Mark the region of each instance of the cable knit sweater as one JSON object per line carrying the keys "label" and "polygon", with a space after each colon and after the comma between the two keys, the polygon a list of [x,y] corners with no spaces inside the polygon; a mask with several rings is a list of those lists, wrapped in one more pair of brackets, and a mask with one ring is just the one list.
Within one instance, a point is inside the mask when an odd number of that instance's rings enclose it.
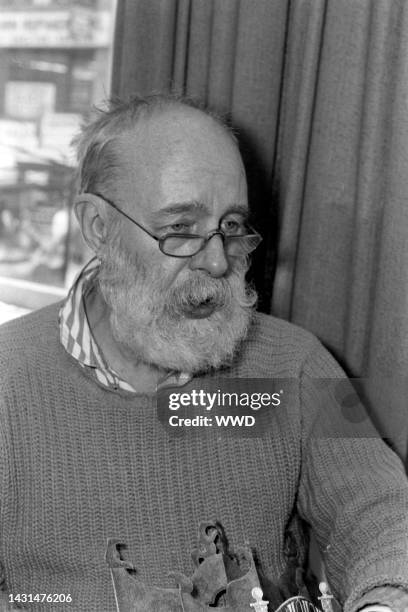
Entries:
{"label": "cable knit sweater", "polygon": [[233,366],[223,376],[294,379],[296,388],[285,405],[270,409],[268,429],[261,437],[191,435],[186,427],[180,435],[172,435],[157,417],[153,397],[110,391],[102,387],[66,353],[59,341],[57,304],[4,325],[0,331],[0,556],[6,593],[70,593],[72,604],[19,604],[31,610],[114,611],[115,603],[108,568],[104,560],[107,537],[115,537],[129,545],[125,556],[134,563],[139,577],[150,585],[175,586],[166,574],[174,569],[192,574],[190,552],[195,544],[197,527],[201,520],[216,519],[221,522],[231,543],[238,545],[247,540],[255,549],[263,572],[275,584],[286,571],[285,534],[288,524],[304,520],[312,526],[323,554],[331,587],[351,612],[368,589],[382,585],[408,586],[408,489],[400,461],[375,435],[364,418],[358,418],[357,431],[335,401],[322,401],[324,387],[312,379],[342,377],[340,368],[312,335],[290,324],[268,316],[258,314]]}

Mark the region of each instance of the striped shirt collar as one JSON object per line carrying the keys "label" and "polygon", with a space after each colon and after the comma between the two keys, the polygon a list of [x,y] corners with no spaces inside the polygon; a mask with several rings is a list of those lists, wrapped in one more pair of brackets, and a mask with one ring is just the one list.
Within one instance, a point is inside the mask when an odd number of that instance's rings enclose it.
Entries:
{"label": "striped shirt collar", "polygon": [[[109,366],[92,333],[87,316],[85,305],[85,298],[95,285],[95,279],[100,261],[94,257],[82,270],[75,281],[59,311],[60,341],[67,352],[83,367],[88,367],[92,369],[97,380],[104,386],[115,392],[119,389],[135,393],[135,388],[123,379]],[[187,373],[170,372],[158,385],[158,389],[171,385],[181,386],[187,383],[193,377]]]}

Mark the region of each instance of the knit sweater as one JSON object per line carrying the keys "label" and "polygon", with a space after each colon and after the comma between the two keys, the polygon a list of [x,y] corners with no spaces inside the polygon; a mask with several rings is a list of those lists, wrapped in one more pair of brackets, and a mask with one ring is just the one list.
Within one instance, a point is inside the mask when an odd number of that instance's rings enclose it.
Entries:
{"label": "knit sweater", "polygon": [[115,537],[128,545],[124,557],[134,563],[138,576],[149,585],[175,586],[166,574],[174,569],[190,575],[193,569],[190,557],[200,520],[220,520],[232,545],[247,542],[255,549],[262,574],[275,584],[287,569],[286,536],[288,524],[306,522],[313,528],[326,565],[329,583],[348,611],[356,609],[358,599],[370,588],[387,584],[408,587],[408,489],[400,461],[375,435],[365,418],[345,418],[323,380],[344,376],[338,365],[312,335],[292,325],[269,316],[258,314],[233,364],[222,376],[291,380],[295,385],[286,402],[269,409],[268,426],[260,437],[196,435],[186,428],[176,436],[156,416],[155,397],[105,389],[60,346],[56,304],[11,322],[0,328],[0,556],[7,593],[30,593],[71,594],[71,604],[19,604],[29,610],[114,611],[115,603],[108,568],[104,560],[107,538]]}

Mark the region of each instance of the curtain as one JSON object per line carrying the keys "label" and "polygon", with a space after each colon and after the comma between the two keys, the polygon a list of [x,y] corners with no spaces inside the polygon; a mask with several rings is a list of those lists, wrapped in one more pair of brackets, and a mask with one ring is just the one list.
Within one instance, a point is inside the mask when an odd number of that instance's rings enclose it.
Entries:
{"label": "curtain", "polygon": [[408,4],[402,0],[339,0],[324,2],[293,2],[279,131],[278,157],[275,172],[280,178],[280,233],[278,261],[274,283],[272,311],[314,332],[334,353],[353,376],[365,377],[363,388],[372,407],[372,416],[383,433],[403,457],[407,455],[408,429],[407,391],[408,349]]}
{"label": "curtain", "polygon": [[408,448],[407,380],[408,362],[408,64],[408,2],[398,0],[119,0],[115,42],[113,92],[122,95],[160,91],[173,91],[197,97],[228,116],[238,128],[249,179],[250,200],[265,237],[263,249],[256,258],[253,275],[261,295],[260,308],[313,331],[337,357],[350,375],[364,377],[363,389],[378,427],[402,457],[406,457]]}

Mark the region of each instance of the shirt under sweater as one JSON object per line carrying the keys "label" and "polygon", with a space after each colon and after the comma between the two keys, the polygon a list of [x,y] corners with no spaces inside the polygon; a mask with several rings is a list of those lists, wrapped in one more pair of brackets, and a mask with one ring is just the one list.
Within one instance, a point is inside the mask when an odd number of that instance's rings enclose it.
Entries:
{"label": "shirt under sweater", "polygon": [[[400,461],[378,438],[366,419],[348,419],[326,391],[328,379],[342,377],[340,368],[311,334],[270,316],[257,315],[234,363],[222,376],[293,380],[288,402],[269,411],[267,429],[260,437],[202,435],[185,428],[175,436],[157,415],[155,397],[105,389],[63,349],[59,341],[58,304],[6,324],[0,331],[0,553],[6,590],[11,593],[70,593],[73,603],[37,607],[26,603],[22,608],[109,612],[116,608],[105,554],[107,538],[114,537],[127,544],[126,558],[134,563],[138,575],[147,585],[175,586],[166,574],[176,570],[191,574],[193,569],[189,553],[194,548],[198,524],[204,520],[219,520],[233,546],[248,542],[255,550],[265,582],[278,583],[288,566],[285,536],[290,523],[298,534],[303,520],[312,526],[325,559],[329,582],[348,610],[353,610],[358,599],[370,588],[388,584],[408,588],[408,488]],[[303,542],[299,539],[299,558],[304,558]]]}

